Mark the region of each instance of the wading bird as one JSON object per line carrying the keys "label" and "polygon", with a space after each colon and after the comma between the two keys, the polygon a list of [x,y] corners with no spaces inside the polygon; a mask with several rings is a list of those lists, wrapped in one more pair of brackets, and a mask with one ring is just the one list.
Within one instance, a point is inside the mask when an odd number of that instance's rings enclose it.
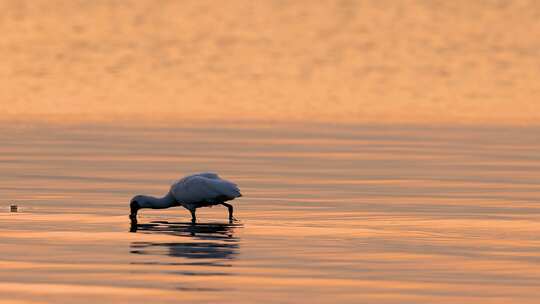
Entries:
{"label": "wading bird", "polygon": [[130,202],[130,206],[131,212],[129,217],[133,223],[137,224],[137,214],[139,210],[144,208],[159,209],[163,209],[176,206],[181,206],[189,210],[192,216],[192,222],[196,223],[196,209],[202,207],[207,207],[215,205],[222,205],[228,208],[230,222],[234,221],[233,212],[233,206],[225,202],[242,196],[239,189],[236,184],[220,178],[216,173],[201,173],[187,176],[174,183],[167,194],[161,198],[143,195],[138,195],[132,198]]}

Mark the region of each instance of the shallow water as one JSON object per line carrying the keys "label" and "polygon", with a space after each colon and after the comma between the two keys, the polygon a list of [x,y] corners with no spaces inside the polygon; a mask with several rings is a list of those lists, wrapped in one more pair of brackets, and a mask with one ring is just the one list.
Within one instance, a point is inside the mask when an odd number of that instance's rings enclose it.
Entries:
{"label": "shallow water", "polygon": [[[171,128],[80,125],[3,125],[0,132],[0,249],[0,302],[41,303],[151,302],[292,303],[302,302],[333,303],[536,303],[540,293],[540,179],[539,130],[534,128],[506,128],[351,125],[347,126],[239,125],[207,127],[189,126]],[[216,207],[198,211],[198,225],[190,225],[188,211],[180,209],[142,211],[136,233],[129,232],[128,201],[135,194],[163,195],[170,183],[181,176],[199,171],[214,171],[240,185],[244,196],[233,202],[239,222],[228,225],[226,208]],[[19,213],[8,213],[12,201],[19,205]]]}

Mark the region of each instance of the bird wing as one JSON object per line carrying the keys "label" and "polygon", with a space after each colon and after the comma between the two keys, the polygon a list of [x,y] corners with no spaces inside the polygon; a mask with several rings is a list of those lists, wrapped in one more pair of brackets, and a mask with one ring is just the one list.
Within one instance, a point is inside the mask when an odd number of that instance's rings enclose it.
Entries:
{"label": "bird wing", "polygon": [[205,172],[203,173],[195,174],[195,176],[201,176],[211,179],[220,179],[220,176],[219,178],[218,174],[211,172]]}
{"label": "bird wing", "polygon": [[171,191],[176,199],[180,202],[188,203],[212,202],[217,199],[220,198],[232,199],[241,196],[240,191],[236,184],[230,182],[222,179],[217,179],[209,178],[199,175],[193,175],[180,180],[179,182],[172,186]]}

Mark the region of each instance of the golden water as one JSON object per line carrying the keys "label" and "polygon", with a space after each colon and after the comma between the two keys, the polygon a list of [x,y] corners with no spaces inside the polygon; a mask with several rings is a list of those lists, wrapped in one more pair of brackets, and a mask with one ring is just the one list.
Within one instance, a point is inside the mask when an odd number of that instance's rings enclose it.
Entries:
{"label": "golden water", "polygon": [[[275,125],[183,126],[164,128],[106,125],[29,125],[2,125],[0,136],[0,303],[150,303],[261,303],[536,303],[540,294],[540,207],[540,166],[538,128],[446,128],[429,126],[321,125]],[[142,211],[137,233],[129,233],[128,202],[134,194],[162,195],[172,181],[188,173],[211,170],[239,184],[245,196],[233,202],[239,222],[229,226],[225,207],[200,209],[198,226],[189,225],[189,213],[182,209]],[[19,205],[19,213],[9,213],[10,203]]]}
{"label": "golden water", "polygon": [[142,119],[176,121],[209,119],[230,120],[271,120],[373,122],[529,124],[540,121],[538,97],[540,93],[540,2],[533,0],[499,1],[374,0],[370,1],[269,1],[229,0],[225,3],[208,0],[164,1],[140,0],[105,1],[33,0],[2,0],[0,4],[0,119],[38,120],[125,119],[135,123]]}
{"label": "golden water", "polygon": [[[132,0],[118,1],[0,0],[0,270],[0,303],[431,303],[537,303],[540,296],[540,183],[539,128],[540,6],[538,1],[389,1],[172,1]],[[184,209],[143,211],[137,233],[129,233],[128,200],[135,194],[163,195],[175,179],[200,171],[214,171],[240,185],[244,196],[234,202],[239,223],[227,224],[224,207],[199,210],[199,226],[188,225],[189,215]],[[18,213],[9,213],[11,204],[18,204]]]}

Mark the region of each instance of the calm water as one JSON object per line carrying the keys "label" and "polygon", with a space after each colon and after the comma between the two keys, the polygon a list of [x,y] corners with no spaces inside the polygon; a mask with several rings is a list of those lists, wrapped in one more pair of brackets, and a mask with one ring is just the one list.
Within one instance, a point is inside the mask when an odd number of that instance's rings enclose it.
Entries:
{"label": "calm water", "polygon": [[5,117],[37,120],[50,119],[50,114],[62,116],[56,120],[90,118],[96,119],[126,117],[132,122],[148,117],[179,121],[198,119],[265,119],[315,121],[438,123],[538,124],[540,113],[538,98],[540,92],[540,0],[494,1],[377,0],[269,1],[230,0],[218,3],[212,0],[155,1],[151,0],[93,1],[43,0],[1,0],[0,5],[0,82],[0,121]]}
{"label": "calm water", "polygon": [[[0,132],[0,249],[0,302],[39,303],[47,302],[70,303],[120,302],[143,303],[215,302],[228,303],[429,303],[536,303],[540,293],[540,164],[538,128],[472,128],[353,126],[246,125],[232,126],[156,128],[104,126],[3,125]],[[212,170],[238,183],[245,197],[234,201],[239,222],[229,226],[225,207],[200,209],[198,225],[189,225],[189,212],[179,208],[157,211],[143,211],[137,233],[129,233],[128,200],[135,194],[163,195],[172,181],[186,174]],[[20,213],[8,213],[11,201],[20,205]]]}

